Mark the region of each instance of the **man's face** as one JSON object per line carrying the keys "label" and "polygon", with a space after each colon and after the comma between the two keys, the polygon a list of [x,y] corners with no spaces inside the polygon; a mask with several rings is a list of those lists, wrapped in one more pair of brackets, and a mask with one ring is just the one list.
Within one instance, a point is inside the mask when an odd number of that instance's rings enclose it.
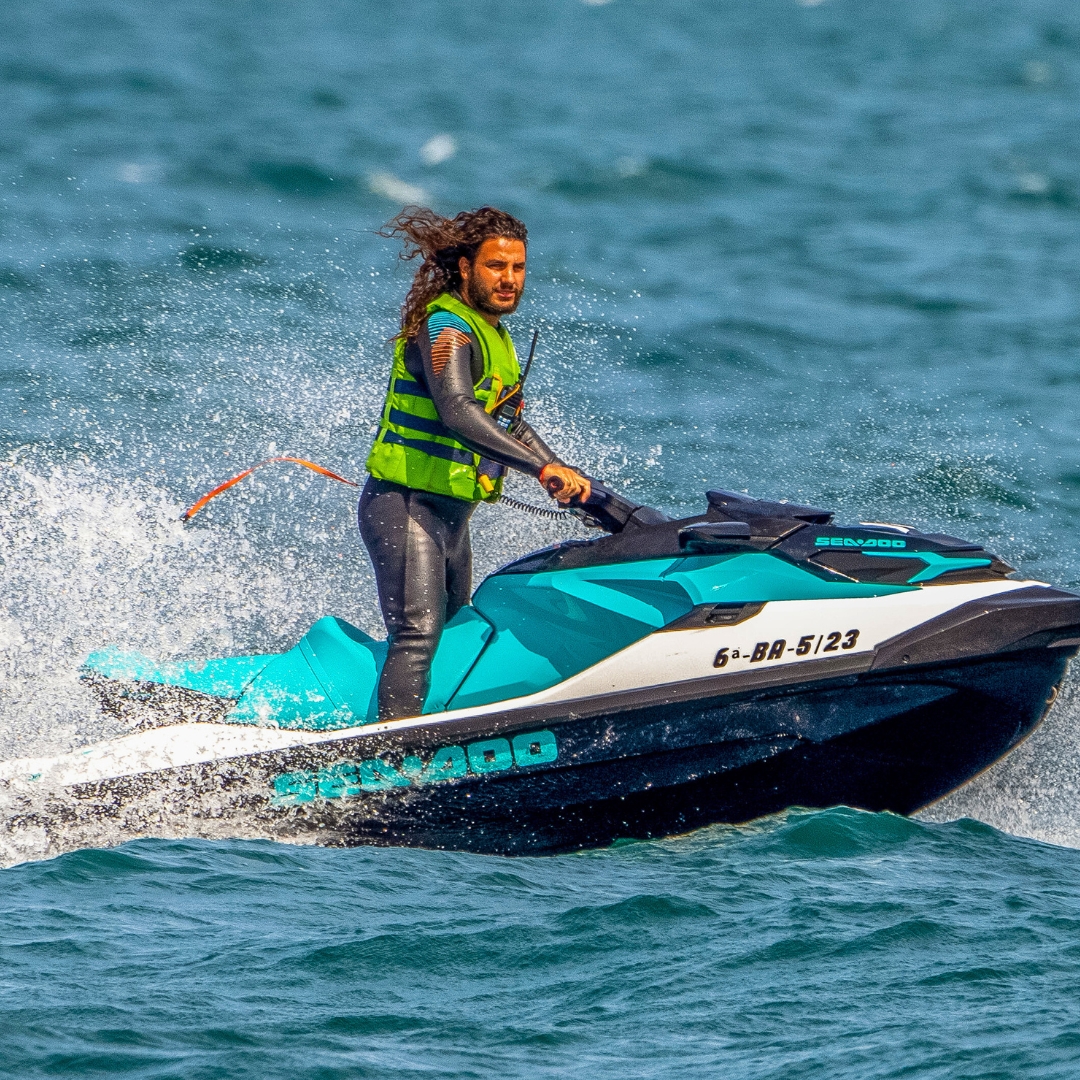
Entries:
{"label": "man's face", "polygon": [[472,264],[465,257],[459,260],[463,297],[470,306],[486,315],[497,318],[512,313],[519,305],[524,287],[526,272],[526,248],[523,241],[502,237],[485,240],[481,245]]}

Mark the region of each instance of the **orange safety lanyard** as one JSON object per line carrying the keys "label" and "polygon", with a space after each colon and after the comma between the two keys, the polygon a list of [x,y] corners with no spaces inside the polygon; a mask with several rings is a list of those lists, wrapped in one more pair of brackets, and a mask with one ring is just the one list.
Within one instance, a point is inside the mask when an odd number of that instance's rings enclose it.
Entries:
{"label": "orange safety lanyard", "polygon": [[182,515],[182,520],[189,520],[214,498],[250,475],[257,469],[270,463],[283,462],[295,463],[326,477],[354,487],[361,486],[356,482],[345,478],[320,465],[307,460],[288,456],[275,456],[263,460],[249,467],[218,486],[201,498]]}

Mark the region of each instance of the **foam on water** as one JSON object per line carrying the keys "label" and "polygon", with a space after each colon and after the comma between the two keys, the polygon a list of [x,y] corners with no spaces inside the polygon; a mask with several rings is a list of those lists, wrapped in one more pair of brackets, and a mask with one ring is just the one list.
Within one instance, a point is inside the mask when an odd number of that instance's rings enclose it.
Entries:
{"label": "foam on water", "polygon": [[366,567],[355,558],[346,569],[331,563],[331,574],[309,580],[299,578],[288,549],[268,558],[243,532],[225,527],[187,528],[180,521],[181,506],[153,482],[118,477],[100,466],[88,463],[38,470],[20,463],[0,470],[0,516],[5,568],[1,603],[5,611],[4,757],[58,751],[108,731],[78,684],[78,667],[89,652],[108,643],[136,649],[163,659],[235,654],[254,649],[280,647],[336,596],[356,594],[355,604],[369,626],[378,619],[365,582]]}
{"label": "foam on water", "polygon": [[971,817],[1013,834],[1071,847],[1080,847],[1080,672],[1074,663],[1046,720],[1023,744],[995,766],[919,815],[923,820],[939,822]]}

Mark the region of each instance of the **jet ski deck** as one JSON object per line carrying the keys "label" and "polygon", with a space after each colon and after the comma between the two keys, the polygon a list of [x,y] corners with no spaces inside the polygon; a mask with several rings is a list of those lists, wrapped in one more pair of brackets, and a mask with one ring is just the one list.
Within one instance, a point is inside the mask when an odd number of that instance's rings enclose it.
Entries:
{"label": "jet ski deck", "polygon": [[792,805],[850,805],[909,813],[944,795],[1005,754],[1040,722],[1080,642],[1080,597],[1042,584],[1010,579],[1011,568],[973,543],[889,525],[834,526],[828,512],[711,491],[706,514],[680,521],[628,504],[600,485],[586,511],[612,533],[594,540],[565,542],[518,560],[489,577],[443,635],[423,716],[383,724],[375,721],[375,689],[385,646],[338,619],[322,618],[289,653],[159,665],[144,657],[107,649],[88,658],[85,676],[134,733],[50,762],[9,762],[0,772],[13,786],[61,788],[78,808],[67,819],[108,818],[143,831],[167,812],[190,832],[235,815],[267,836],[336,844],[407,844],[512,854],[601,845],[618,838],[669,835],[714,822],[739,822]]}

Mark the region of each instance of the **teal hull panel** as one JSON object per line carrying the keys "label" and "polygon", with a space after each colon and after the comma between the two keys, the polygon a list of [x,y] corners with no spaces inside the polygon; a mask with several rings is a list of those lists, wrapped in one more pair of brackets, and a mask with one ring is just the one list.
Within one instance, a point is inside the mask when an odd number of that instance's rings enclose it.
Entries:
{"label": "teal hull panel", "polygon": [[695,604],[764,602],[788,600],[824,600],[874,597],[913,591],[914,586],[878,584],[826,579],[776,556],[764,553],[745,553],[731,556],[704,556],[656,561],[669,563],[663,579],[683,586]]}
{"label": "teal hull panel", "polygon": [[[374,722],[377,717],[377,683],[387,649],[386,641],[377,641],[343,620],[328,615],[315,623],[294,648],[285,653],[184,663],[159,663],[139,653],[110,648],[92,653],[83,667],[112,680],[155,683],[186,688],[215,697],[239,699],[223,718],[227,722],[309,730],[332,730]],[[432,666],[432,682],[424,713],[443,711],[493,632],[492,626],[471,607],[464,608],[447,624]]]}
{"label": "teal hull panel", "polygon": [[211,696],[238,697],[257,675],[274,659],[273,655],[258,655],[188,662],[160,663],[140,653],[110,647],[90,653],[82,667],[108,678],[121,681],[150,682],[171,686],[186,687]]}
{"label": "teal hull panel", "polygon": [[245,690],[237,704],[225,717],[226,721],[313,730],[331,730],[369,722],[374,716],[374,699],[379,669],[386,650],[385,643],[377,642],[343,620],[325,616],[317,622],[291,651],[274,657]]}
{"label": "teal hull panel", "polygon": [[[768,553],[746,553],[664,558],[533,574],[496,574],[476,590],[472,603],[447,624],[432,666],[432,682],[424,713],[479,706],[539,692],[583,671],[667,625],[701,604],[876,597],[918,587],[829,580]],[[343,620],[328,616],[315,623],[294,648],[282,654],[212,660],[200,663],[156,663],[140,654],[108,649],[90,655],[85,667],[111,679],[161,683],[238,701],[224,718],[230,722],[327,731],[376,721],[377,684],[387,647]]]}
{"label": "teal hull panel", "polygon": [[529,574],[500,574],[486,580],[476,591],[472,604],[497,628],[494,637],[450,703],[452,708],[473,707],[544,690],[580,672],[681,617],[699,604],[875,597],[909,590],[913,587],[827,580],[771,554],[745,554],[663,558],[595,567]]}
{"label": "teal hull panel", "polygon": [[431,669],[431,685],[423,712],[427,714],[444,711],[473,666],[493,633],[493,626],[473,606],[467,606],[457,613],[444,629]]}

